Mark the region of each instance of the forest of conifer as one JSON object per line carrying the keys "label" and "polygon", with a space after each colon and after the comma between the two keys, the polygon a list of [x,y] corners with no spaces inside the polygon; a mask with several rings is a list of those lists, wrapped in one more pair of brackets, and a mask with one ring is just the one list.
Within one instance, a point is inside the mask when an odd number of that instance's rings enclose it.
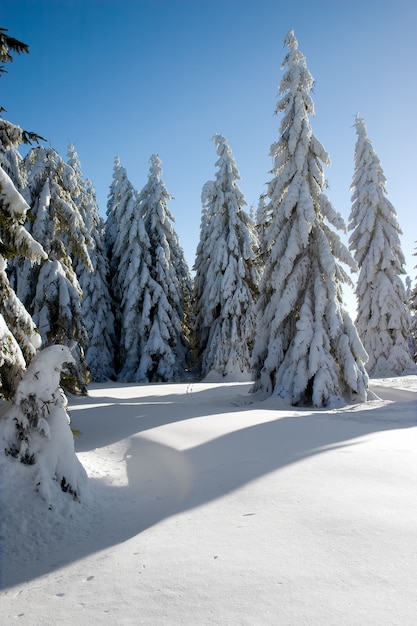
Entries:
{"label": "forest of conifer", "polygon": [[[285,38],[286,52],[276,108],[281,120],[279,134],[270,147],[273,166],[266,193],[260,193],[258,211],[249,210],[239,185],[240,175],[227,138],[217,134],[212,138],[218,154],[213,178],[203,186],[200,234],[193,268],[188,268],[169,206],[172,196],[164,184],[161,158],[152,154],[146,185],[135,190],[119,157],[115,158],[106,211],[97,205],[93,183],[83,174],[79,155],[71,143],[65,158],[52,147],[45,147],[42,137],[0,118],[0,193],[1,229],[0,370],[2,398],[12,398],[26,369],[39,350],[58,344],[69,348],[73,357],[63,382],[68,391],[85,393],[89,381],[153,382],[212,377],[254,381],[254,392],[263,398],[273,394],[293,404],[320,406],[367,399],[368,377],[398,375],[415,371],[416,315],[417,287],[404,288],[404,261],[400,241],[401,231],[394,208],[386,197],[384,172],[367,133],[364,119],[356,118],[357,141],[352,166],[352,207],[348,228],[351,232],[348,246],[343,243],[346,224],[326,195],[325,169],[330,158],[311,127],[314,106],[311,95],[313,80],[292,30]],[[27,46],[0,30],[3,64],[14,55],[29,51]],[[344,288],[352,283],[350,273],[356,271],[357,318],[352,320],[344,300]]]}

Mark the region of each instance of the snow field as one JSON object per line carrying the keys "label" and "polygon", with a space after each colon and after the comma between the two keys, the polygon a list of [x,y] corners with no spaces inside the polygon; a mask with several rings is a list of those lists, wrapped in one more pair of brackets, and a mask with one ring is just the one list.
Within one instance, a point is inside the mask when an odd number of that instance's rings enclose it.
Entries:
{"label": "snow field", "polygon": [[131,625],[137,624],[320,625],[414,625],[417,606],[415,583],[417,572],[416,519],[417,376],[375,380],[372,386],[382,400],[334,410],[297,410],[272,401],[250,403],[249,384],[206,383],[159,385],[92,385],[88,397],[70,398],[72,421],[83,433],[76,441],[77,453],[89,476],[89,495],[82,505],[63,498],[55,511],[47,511],[39,496],[25,483],[24,466],[2,468],[4,504],[13,488],[15,506],[2,515],[3,564],[0,603],[3,624],[70,625],[77,623]]}

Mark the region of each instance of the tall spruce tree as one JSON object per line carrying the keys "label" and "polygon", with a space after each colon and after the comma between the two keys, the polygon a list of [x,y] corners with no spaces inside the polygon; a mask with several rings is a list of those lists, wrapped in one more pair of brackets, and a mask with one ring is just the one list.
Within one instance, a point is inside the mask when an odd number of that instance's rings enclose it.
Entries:
{"label": "tall spruce tree", "polygon": [[[119,278],[119,267],[121,263],[121,256],[126,253],[126,243],[123,238],[130,227],[128,220],[136,219],[136,215],[133,209],[137,202],[137,192],[128,178],[126,170],[121,164],[119,157],[114,158],[113,178],[108,195],[104,240],[109,267],[109,289],[112,305],[112,310],[114,318],[115,340],[115,365],[116,371],[120,371],[122,360],[126,357],[122,356],[123,351],[121,344],[121,316],[122,284]],[[119,223],[123,220],[123,224]]]}
{"label": "tall spruce tree", "polygon": [[326,185],[323,166],[330,162],[323,145],[314,137],[308,116],[314,114],[314,106],[310,94],[313,84],[313,80],[294,34],[291,30],[284,40],[289,50],[281,66],[286,69],[279,87],[280,97],[275,111],[283,113],[279,140],[271,146],[271,155],[274,159],[273,178],[267,187],[269,222],[266,227],[264,240],[267,247],[265,269],[260,284],[260,296],[258,300],[258,328],[254,351],[255,391],[280,397],[294,405],[307,404],[320,407],[352,400],[366,400],[368,379],[364,364],[367,356],[343,302],[342,286],[350,280],[340,261],[355,269],[354,261],[338,235],[331,227],[344,230],[344,223],[323,191]]}
{"label": "tall spruce tree", "polygon": [[131,202],[120,223],[119,237],[114,247],[116,256],[121,256],[118,274],[122,289],[121,312],[121,338],[120,353],[122,357],[120,379],[126,381],[147,381],[151,382],[175,380],[182,378],[186,373],[188,353],[188,345],[183,327],[184,311],[184,293],[190,290],[188,269],[173,226],[173,217],[166,204],[171,198],[161,177],[161,161],[157,155],[153,155],[150,160],[151,165],[147,183],[138,195],[136,203]]}
{"label": "tall spruce tree", "polygon": [[231,149],[223,136],[216,134],[213,138],[218,153],[216,180],[205,184],[202,194],[203,209],[199,243],[195,261],[194,297],[196,308],[196,325],[201,363],[201,373],[204,378],[209,374],[232,377],[250,376],[250,364],[254,335],[254,302],[259,276],[255,260],[255,252],[257,248],[257,239],[254,224],[244,209],[246,201],[237,183],[240,178]]}
{"label": "tall spruce tree", "polygon": [[[39,243],[35,241],[23,226],[29,207],[20,192],[25,184],[21,168],[21,158],[17,150],[18,144],[41,138],[37,135],[23,131],[20,127],[0,118],[0,397],[9,397],[14,393],[27,365],[31,361],[41,344],[40,336],[32,319],[10,284],[7,269],[7,261],[22,257],[29,259],[35,263],[48,257]],[[12,53],[28,52],[28,46],[8,35],[6,29],[0,27],[0,63],[6,63],[12,60]],[[0,65],[0,75],[5,72],[4,65]],[[0,112],[5,110],[0,106]]]}
{"label": "tall spruce tree", "polygon": [[88,337],[88,343],[85,354],[85,360],[91,376],[91,380],[95,382],[103,382],[115,376],[114,360],[115,342],[114,317],[111,308],[111,300],[108,286],[109,278],[109,270],[107,257],[104,244],[104,221],[99,216],[95,192],[91,182],[83,178],[80,161],[74,146],[70,144],[68,151],[68,164],[73,168],[80,193],[74,200],[84,221],[92,266],[92,272],[81,259],[73,259],[75,268],[82,292],[81,310],[85,327]]}
{"label": "tall spruce tree", "polygon": [[118,370],[120,379],[128,382],[145,379],[137,375],[144,336],[140,335],[143,311],[143,286],[148,277],[149,272],[150,256],[149,250],[150,246],[149,238],[146,233],[136,192],[128,195],[120,205],[119,226],[113,249],[113,260],[118,259],[120,263],[114,269],[119,284],[114,286],[114,291],[117,295],[115,299],[119,333],[119,346],[117,358]]}
{"label": "tall spruce tree", "polygon": [[91,271],[92,267],[86,243],[87,234],[82,217],[74,201],[79,193],[74,171],[69,165],[65,164],[57,152],[52,148],[37,147],[30,150],[25,159],[28,173],[28,183],[27,192],[30,199],[32,219],[27,226],[33,236],[44,246],[49,258],[40,267],[26,261],[19,273],[17,285],[19,295],[31,313],[40,331],[44,345],[60,344],[68,346],[72,349],[75,360],[74,373],[74,390],[85,390],[84,383],[87,379],[87,371],[85,363],[85,351],[88,340],[81,310],[82,292],[73,265],[73,258],[80,259]]}
{"label": "tall spruce tree", "polygon": [[410,329],[410,321],[404,284],[399,276],[406,274],[403,265],[405,261],[401,248],[400,241],[401,230],[398,223],[395,209],[386,196],[386,180],[380,162],[368,137],[364,120],[357,116],[356,125],[357,141],[355,147],[355,166],[352,187],[353,192],[349,228],[352,232],[350,236],[350,246],[360,270],[356,290],[358,309],[356,323],[359,334],[369,357],[367,368],[370,375],[376,377],[398,375],[415,370],[408,344]]}
{"label": "tall spruce tree", "polygon": [[[131,208],[131,204],[136,202],[137,193],[129,179],[126,170],[121,164],[119,157],[116,157],[114,161],[113,178],[110,188],[108,198],[106,216],[105,240],[106,252],[109,260],[110,274],[113,279],[111,284],[114,299],[119,303],[121,298],[120,285],[117,276],[117,269],[120,263],[120,257],[122,250],[118,253],[115,249],[116,241],[120,241],[119,235],[121,228],[120,222],[128,215],[132,217]],[[125,224],[122,228],[127,228]]]}
{"label": "tall spruce tree", "polygon": [[[87,477],[74,452],[74,444],[65,409],[66,398],[59,386],[60,374],[64,364],[75,360],[67,347],[53,346],[37,353],[41,343],[40,336],[31,317],[10,286],[6,272],[6,257],[23,257],[32,263],[47,259],[47,253],[23,226],[30,207],[18,190],[22,190],[25,183],[22,173],[20,156],[17,151],[18,143],[27,143],[41,138],[33,133],[28,133],[0,118],[0,397],[14,397],[4,417],[4,453],[32,466],[35,487],[48,500],[49,510],[53,508],[52,492],[58,488],[78,498]],[[26,45],[7,36],[5,29],[0,29],[0,63],[11,60],[10,49],[17,51],[28,51]],[[5,70],[0,66],[0,73]]]}

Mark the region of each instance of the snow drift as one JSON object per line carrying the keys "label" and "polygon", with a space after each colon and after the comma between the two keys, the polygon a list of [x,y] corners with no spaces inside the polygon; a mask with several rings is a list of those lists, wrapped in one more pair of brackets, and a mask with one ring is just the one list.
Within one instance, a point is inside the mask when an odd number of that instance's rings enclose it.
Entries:
{"label": "snow drift", "polygon": [[296,409],[274,399],[250,404],[249,384],[196,383],[192,384],[92,385],[87,396],[70,399],[72,421],[83,433],[76,441],[77,455],[89,474],[89,495],[80,503],[63,493],[51,512],[27,480],[27,467],[1,457],[1,580],[0,607],[3,623],[36,626],[52,624],[71,626],[75,623],[137,625],[184,624],[312,624],[411,625],[415,620],[417,604],[414,586],[417,575],[415,493],[417,430],[416,426],[417,376],[374,380],[371,387],[382,399],[334,410]]}

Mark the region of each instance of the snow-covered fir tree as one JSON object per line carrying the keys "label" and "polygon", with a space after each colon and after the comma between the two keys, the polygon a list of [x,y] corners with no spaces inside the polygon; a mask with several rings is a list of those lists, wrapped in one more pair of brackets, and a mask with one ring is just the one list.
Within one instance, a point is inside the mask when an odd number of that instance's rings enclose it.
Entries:
{"label": "snow-covered fir tree", "polygon": [[120,379],[127,382],[142,381],[150,382],[176,380],[185,375],[188,355],[188,346],[183,328],[184,306],[184,293],[190,291],[189,274],[182,250],[172,224],[173,218],[166,204],[171,198],[161,177],[161,161],[157,155],[153,155],[150,160],[151,165],[147,182],[134,203],[133,198],[119,220],[119,231],[114,248],[116,258],[121,258],[117,272],[122,294],[121,304]]}
{"label": "snow-covered fir tree", "polygon": [[[48,257],[40,244],[36,242],[23,226],[29,207],[25,200],[19,192],[24,185],[21,168],[21,159],[16,147],[21,143],[41,138],[36,134],[24,132],[20,127],[0,118],[0,398],[8,397],[14,393],[27,365],[34,356],[41,343],[40,336],[31,317],[11,286],[6,272],[8,259],[24,257],[36,263]],[[6,63],[12,60],[12,53],[28,52],[27,45],[9,36],[6,29],[0,29],[0,63]],[[0,74],[5,72],[3,64],[0,68]],[[5,110],[0,106],[0,112]]]}
{"label": "snow-covered fir tree", "polygon": [[[8,175],[17,191],[21,193],[26,185],[26,174],[22,158],[18,150],[18,146],[23,143],[28,144],[38,142],[43,138],[37,134],[23,130],[22,128],[0,117],[0,165],[5,173]],[[24,52],[29,53],[28,45],[8,35],[8,30],[0,27],[0,63],[6,63],[13,60],[12,53],[20,54]],[[7,270],[7,274],[9,278],[10,284],[14,290],[15,284],[15,257],[10,254],[10,259]],[[2,238],[4,246],[8,244],[6,242],[8,235],[8,228],[3,228]],[[0,64],[0,76],[6,72],[5,66]],[[0,112],[5,112],[4,108],[0,106]]]}
{"label": "snow-covered fir tree", "polygon": [[[116,371],[120,370],[120,362],[121,316],[122,286],[118,273],[121,262],[121,255],[125,252],[124,235],[130,227],[129,220],[136,216],[134,208],[137,203],[137,192],[127,176],[126,170],[121,164],[119,157],[114,158],[113,178],[109,192],[107,206],[104,239],[109,268],[109,289],[112,305],[116,346],[115,351],[115,365]],[[123,219],[124,224],[120,224]]]}
{"label": "snow-covered fir tree", "polygon": [[121,219],[126,220],[127,215],[132,216],[132,203],[136,205],[137,197],[137,193],[129,179],[126,170],[121,164],[119,157],[116,157],[114,161],[113,178],[110,188],[108,198],[106,215],[105,240],[106,253],[109,260],[110,275],[112,279],[111,285],[112,295],[117,307],[120,303],[121,297],[120,284],[117,275],[117,269],[120,263],[120,256],[122,249],[116,253],[115,246],[116,242],[119,238],[120,230],[126,228],[126,223],[122,226],[120,225]]}
{"label": "snow-covered fir tree", "polygon": [[[73,438],[65,408],[67,400],[59,387],[60,374],[64,363],[74,363],[74,358],[66,346],[53,346],[39,353],[41,338],[31,317],[10,286],[6,270],[6,256],[11,258],[24,257],[31,266],[47,258],[47,254],[41,244],[33,238],[24,225],[30,207],[21,193],[26,182],[20,156],[17,150],[19,144],[41,139],[38,135],[24,131],[19,127],[0,118],[0,364],[0,397],[14,397],[4,417],[5,453],[33,466],[34,487],[45,497],[51,508],[54,500],[54,489],[61,489],[78,499],[85,487],[87,475],[75,455]],[[8,36],[5,29],[0,29],[0,63],[11,60],[10,49],[19,52],[28,50],[26,45]],[[0,66],[0,73],[5,70]]]}
{"label": "snow-covered fir tree", "polygon": [[87,474],[75,454],[73,436],[69,423],[69,418],[66,410],[67,400],[60,386],[60,375],[65,364],[74,364],[74,359],[68,347],[56,345],[40,350],[30,364],[18,386],[10,406],[5,416],[5,452],[13,459],[27,465],[35,488],[52,508],[61,490],[76,499],[82,498],[87,484]]}
{"label": "snow-covered fir tree", "polygon": [[[30,315],[10,285],[6,271],[7,265],[6,257],[19,256],[29,259],[34,263],[39,263],[41,259],[46,259],[47,255],[40,244],[33,239],[23,226],[29,207],[25,200],[17,190],[8,175],[0,168],[0,397],[7,397],[14,392],[27,364],[31,361],[41,344],[41,337]],[[7,246],[3,241],[6,232]]]}
{"label": "snow-covered fir tree", "polygon": [[[131,223],[140,217],[137,208],[137,192],[128,178],[126,170],[121,164],[119,157],[114,159],[113,177],[108,196],[104,237],[106,255],[109,269],[109,277],[108,284],[114,321],[115,341],[115,371],[120,372],[121,363],[124,358],[121,354],[123,350],[120,343],[121,337],[121,319],[122,315],[121,306],[123,288],[122,283],[119,279],[119,270],[122,255],[127,253],[125,234],[135,226]],[[142,243],[139,249],[139,254],[142,247]]]}
{"label": "snow-covered fir tree", "polygon": [[143,283],[149,272],[148,265],[150,261],[149,249],[150,245],[149,238],[146,233],[138,201],[137,194],[129,195],[129,200],[121,205],[121,215],[119,215],[119,229],[113,247],[113,260],[119,259],[119,264],[114,269],[113,279],[117,276],[118,285],[114,284],[115,303],[119,341],[119,347],[116,362],[120,378],[129,382],[135,378],[137,371],[144,337],[140,336],[139,328],[142,322],[143,292]]}
{"label": "snow-covered fir tree", "polygon": [[84,355],[88,340],[81,309],[82,292],[73,265],[74,257],[83,262],[91,271],[92,267],[87,247],[87,233],[82,217],[74,201],[79,192],[73,168],[65,164],[57,152],[52,148],[37,147],[30,150],[25,159],[28,173],[28,185],[26,191],[31,207],[32,220],[27,222],[27,227],[35,239],[42,244],[49,257],[40,267],[26,261],[18,275],[17,289],[19,296],[30,311],[42,337],[43,344],[47,346],[58,343],[72,347],[75,359],[74,373],[77,381],[74,389],[83,389],[87,374]]}
{"label": "snow-covered fir tree", "polygon": [[257,248],[257,239],[254,224],[244,208],[246,201],[238,185],[240,178],[231,149],[223,136],[216,135],[212,138],[217,148],[216,179],[205,184],[202,193],[203,213],[195,263],[194,296],[196,308],[196,324],[201,362],[201,376],[206,377],[209,373],[223,377],[249,377],[251,354],[254,337],[254,300],[260,275],[255,262],[255,252]]}
{"label": "snow-covered fir tree", "polygon": [[275,111],[283,114],[279,140],[271,146],[271,155],[274,160],[273,177],[268,186],[268,213],[270,217],[265,232],[266,256],[265,269],[260,284],[260,296],[258,300],[257,336],[254,351],[255,390],[263,394],[279,396],[294,405],[308,404],[319,407],[354,400],[366,401],[368,378],[364,365],[367,356],[353,323],[344,305],[342,288],[350,279],[340,262],[356,269],[354,261],[332,226],[340,230],[346,229],[343,220],[333,207],[323,191],[326,185],[323,167],[330,162],[323,145],[314,137],[308,116],[314,114],[314,106],[310,94],[314,82],[303,54],[299,51],[294,31],[290,31],[284,40],[288,50],[282,66],[285,72],[279,86],[280,97]]}
{"label": "snow-covered fir tree", "polygon": [[82,309],[84,322],[88,337],[88,346],[86,352],[86,363],[91,375],[92,382],[102,382],[115,376],[115,352],[116,346],[115,323],[109,287],[110,276],[109,271],[109,265],[104,242],[105,222],[98,214],[95,193],[90,181],[87,180],[86,189],[86,195],[90,200],[92,219],[90,235],[93,245],[91,255],[93,271],[89,272],[82,263],[79,281],[83,292]]}
{"label": "snow-covered fir tree", "polygon": [[73,168],[80,193],[75,201],[86,227],[92,271],[85,264],[82,260],[74,259],[75,269],[83,295],[81,305],[83,320],[88,337],[88,344],[85,355],[85,360],[93,382],[102,382],[115,376],[114,359],[115,343],[114,318],[111,307],[111,300],[108,286],[109,278],[109,267],[104,242],[104,221],[99,217],[97,204],[94,189],[90,180],[84,180],[81,169],[81,165],[75,147],[71,144],[68,149],[68,164]]}
{"label": "snow-covered fir tree", "polygon": [[349,228],[352,232],[349,241],[360,270],[356,288],[358,308],[356,324],[360,337],[369,356],[367,367],[369,374],[374,377],[380,377],[404,374],[415,369],[411,356],[408,343],[410,328],[410,321],[404,284],[399,275],[405,275],[404,265],[405,261],[400,242],[401,230],[398,223],[395,209],[386,196],[386,180],[379,159],[367,134],[364,120],[357,116],[356,125],[355,166],[352,185],[352,208],[349,221]]}
{"label": "snow-covered fir tree", "polygon": [[[162,176],[161,159],[156,153],[150,157],[150,168],[147,183],[139,194],[138,199],[143,220],[150,244],[150,279],[144,287],[144,298],[152,307],[143,317],[142,322],[150,331],[141,358],[141,371],[147,371],[148,380],[178,380],[186,375],[189,358],[188,327],[186,328],[185,312],[191,297],[191,280],[188,266],[174,226],[175,220],[167,205],[172,198],[165,186]],[[159,285],[165,290],[162,298],[154,286]]]}

